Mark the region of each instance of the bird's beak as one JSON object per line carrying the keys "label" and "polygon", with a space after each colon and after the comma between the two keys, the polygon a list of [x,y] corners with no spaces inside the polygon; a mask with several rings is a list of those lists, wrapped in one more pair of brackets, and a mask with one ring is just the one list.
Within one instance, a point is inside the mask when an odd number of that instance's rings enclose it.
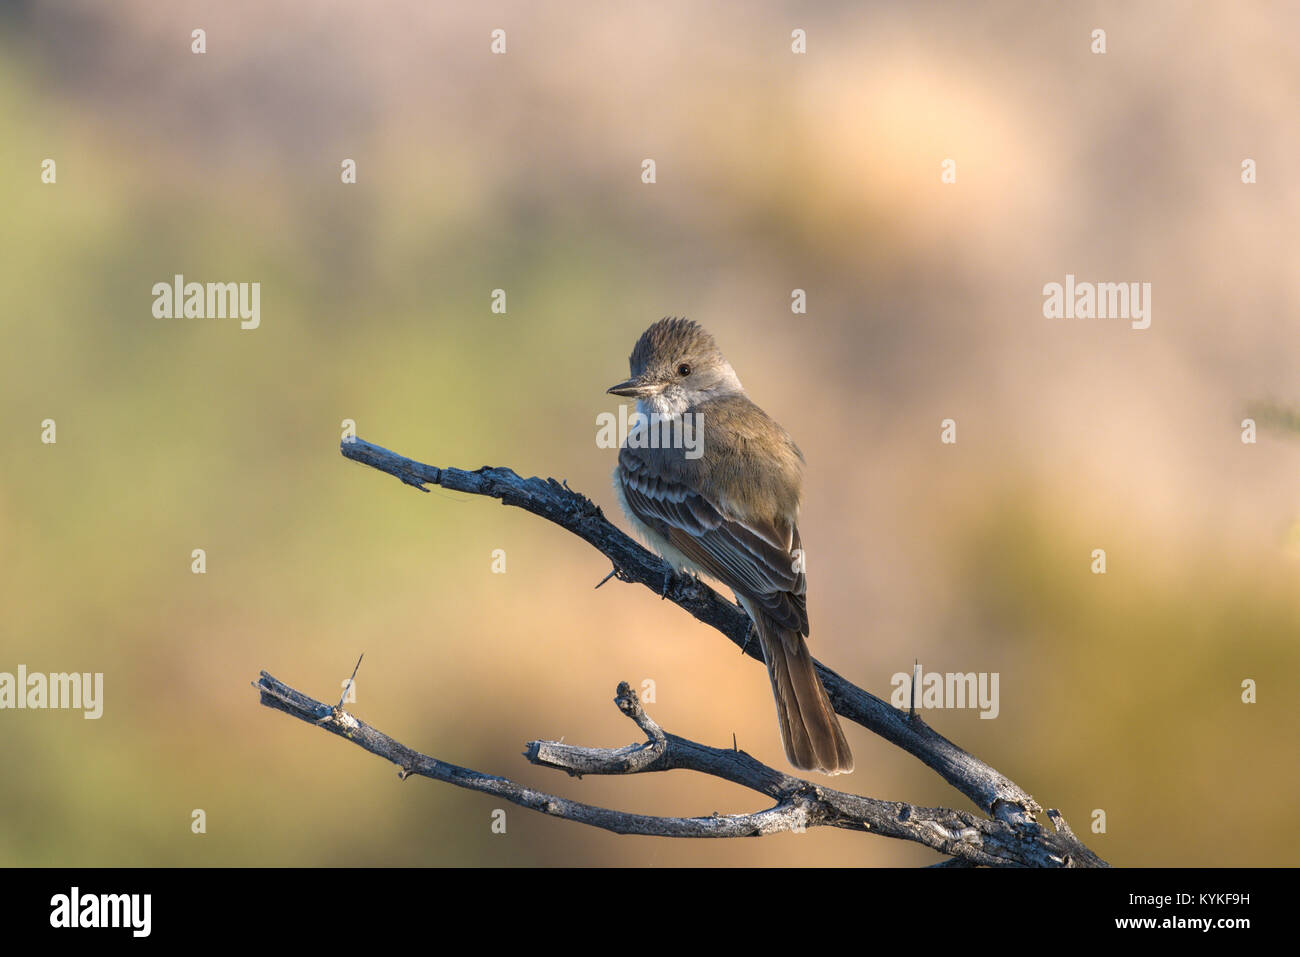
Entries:
{"label": "bird's beak", "polygon": [[653,384],[640,377],[634,377],[609,388],[606,393],[625,397],[639,398],[652,395],[657,391]]}

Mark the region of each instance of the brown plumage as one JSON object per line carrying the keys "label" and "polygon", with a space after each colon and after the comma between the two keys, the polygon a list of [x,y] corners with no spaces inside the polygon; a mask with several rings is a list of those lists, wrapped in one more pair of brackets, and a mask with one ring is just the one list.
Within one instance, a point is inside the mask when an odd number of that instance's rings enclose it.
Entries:
{"label": "brown plumage", "polygon": [[614,476],[616,492],[626,513],[650,543],[677,568],[708,574],[730,587],[755,623],[775,697],[782,740],[788,760],[799,769],[835,774],[853,770],[853,759],[839,723],[814,668],[804,638],[809,634],[801,547],[797,525],[801,497],[803,456],[787,432],[747,397],[737,377],[706,331],[689,320],[666,319],[650,327],[639,339],[630,359],[632,378],[609,391],[638,398],[638,411],[696,415],[702,431],[702,456],[692,459],[683,448],[638,448],[623,444]]}

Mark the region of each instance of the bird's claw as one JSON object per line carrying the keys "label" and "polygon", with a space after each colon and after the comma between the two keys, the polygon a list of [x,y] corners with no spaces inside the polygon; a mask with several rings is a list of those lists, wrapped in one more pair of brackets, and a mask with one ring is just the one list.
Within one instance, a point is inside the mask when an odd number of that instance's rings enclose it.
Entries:
{"label": "bird's claw", "polygon": [[673,579],[675,576],[673,571],[669,570],[665,574],[661,590],[661,600],[666,599],[669,593]]}
{"label": "bird's claw", "polygon": [[745,655],[750,644],[757,633],[757,628],[753,621],[750,620],[745,639],[741,647],[741,654]]}

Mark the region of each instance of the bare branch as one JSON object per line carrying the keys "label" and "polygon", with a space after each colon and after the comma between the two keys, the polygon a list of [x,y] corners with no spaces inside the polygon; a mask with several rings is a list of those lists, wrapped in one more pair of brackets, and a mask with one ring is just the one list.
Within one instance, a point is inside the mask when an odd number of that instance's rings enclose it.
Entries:
{"label": "bare branch", "polygon": [[626,681],[618,686],[615,703],[647,736],[647,742],[618,749],[587,748],[548,741],[530,741],[525,754],[532,763],[574,774],[634,774],[686,769],[731,781],[776,800],[772,807],[755,813],[685,818],[631,814],[593,806],[535,790],[507,779],[457,766],[414,751],[338,707],[314,700],[263,671],[256,686],[262,704],[316,725],[398,765],[402,778],[416,774],[495,796],[528,809],[622,834],[677,837],[745,837],[824,826],[870,832],[918,843],[950,856],[945,866],[966,865],[1053,867],[1086,866],[1099,862],[1085,849],[1062,833],[1021,827],[966,812],[882,801],[830,789],[768,767],[742,751],[713,748],[663,731],[648,715]]}
{"label": "bare branch", "polygon": [[[522,478],[508,468],[483,467],[473,472],[422,464],[357,438],[340,443],[343,456],[387,473],[423,490],[426,484],[493,498],[535,514],[577,535],[608,557],[619,580],[641,583],[723,634],[757,661],[763,661],[757,642],[748,642],[750,623],[743,609],[695,578],[676,574],[670,566],[613,525],[590,500],[552,479]],[[836,712],[915,756],[991,816],[1017,825],[1036,824],[1034,816],[1043,810],[1027,791],[930,728],[920,717],[903,712],[853,684],[819,662],[816,666]]]}

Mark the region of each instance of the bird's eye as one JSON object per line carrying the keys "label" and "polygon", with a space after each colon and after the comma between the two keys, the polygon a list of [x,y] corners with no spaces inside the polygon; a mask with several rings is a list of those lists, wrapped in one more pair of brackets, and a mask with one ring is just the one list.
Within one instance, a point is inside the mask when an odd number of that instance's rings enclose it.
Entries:
{"label": "bird's eye", "polygon": [[689,376],[691,372],[691,368],[689,364],[683,363],[678,366],[677,371],[678,375],[684,377]]}

